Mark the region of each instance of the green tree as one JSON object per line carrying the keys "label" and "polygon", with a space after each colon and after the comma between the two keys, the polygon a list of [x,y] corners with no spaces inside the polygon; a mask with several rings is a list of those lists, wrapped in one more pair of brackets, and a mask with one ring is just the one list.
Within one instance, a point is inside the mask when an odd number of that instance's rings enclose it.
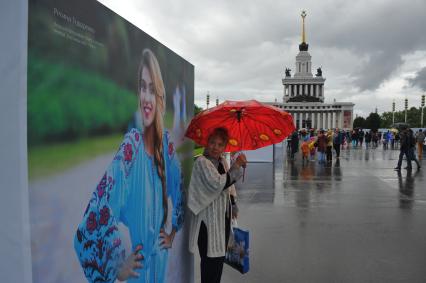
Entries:
{"label": "green tree", "polygon": [[421,109],[415,108],[416,107],[411,107],[407,112],[407,123],[412,127],[419,127],[421,126],[420,122],[421,118]]}
{"label": "green tree", "polygon": [[203,109],[195,104],[194,105],[194,116],[201,112],[202,110],[203,112]]}
{"label": "green tree", "polygon": [[[412,127],[420,127],[421,125],[421,109],[420,109],[413,107],[407,110],[407,123]],[[391,127],[393,123],[392,122],[393,118],[392,117],[392,112],[384,112],[381,116],[381,127],[384,128],[389,128]],[[401,122],[405,122],[405,110],[401,111],[398,111],[394,113],[394,119],[395,123]]]}
{"label": "green tree", "polygon": [[392,112],[384,112],[381,116],[381,122],[380,127],[383,128],[390,128],[392,125],[393,121],[393,117]]}
{"label": "green tree", "polygon": [[366,121],[363,117],[359,116],[360,117],[355,118],[353,122],[353,128],[364,128],[365,126]]}
{"label": "green tree", "polygon": [[381,119],[379,114],[375,113],[370,113],[370,114],[366,119],[365,123],[365,127],[370,129],[374,131],[377,131],[380,127],[381,123]]}

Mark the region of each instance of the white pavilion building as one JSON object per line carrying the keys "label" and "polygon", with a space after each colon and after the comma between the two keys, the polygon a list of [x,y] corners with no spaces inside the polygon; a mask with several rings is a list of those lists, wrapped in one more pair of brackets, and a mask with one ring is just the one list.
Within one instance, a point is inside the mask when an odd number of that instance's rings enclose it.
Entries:
{"label": "white pavilion building", "polygon": [[302,42],[299,46],[299,52],[296,57],[295,72],[293,76],[290,75],[291,70],[286,68],[285,72],[285,76],[282,80],[284,90],[282,102],[277,102],[268,103],[289,112],[293,117],[296,128],[304,128],[327,129],[335,128],[346,129],[351,129],[353,122],[353,111],[354,103],[348,102],[342,102],[324,103],[324,85],[326,78],[323,77],[321,68],[318,68],[315,77],[312,73],[312,67],[311,56],[308,51],[309,46],[306,42],[304,20],[306,16],[305,10],[302,13]]}

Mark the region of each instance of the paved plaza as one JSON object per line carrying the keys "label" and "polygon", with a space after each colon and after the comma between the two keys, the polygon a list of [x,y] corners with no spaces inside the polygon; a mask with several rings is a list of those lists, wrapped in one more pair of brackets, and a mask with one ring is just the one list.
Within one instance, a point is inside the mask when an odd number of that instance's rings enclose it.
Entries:
{"label": "paved plaza", "polygon": [[[238,183],[240,215],[239,226],[250,230],[251,270],[245,276],[225,266],[222,283],[328,282],[387,282],[426,282],[426,190],[425,179],[426,161],[420,171],[413,170],[410,175],[405,169],[399,174],[393,170],[397,161],[399,150],[365,149],[343,150],[339,163],[334,159],[330,167],[319,166],[315,161],[302,166],[300,153],[294,162],[289,161],[281,148],[277,148],[275,163],[249,163],[243,183]],[[49,179],[32,183],[30,192],[32,229],[33,270],[34,282],[85,282],[83,275],[72,246],[75,228],[98,179],[111,159],[111,154],[107,154]],[[199,258],[195,256],[195,282],[199,282]]]}
{"label": "paved plaza", "polygon": [[[245,182],[238,184],[240,215],[238,222],[240,227],[250,230],[250,250],[251,270],[245,276],[226,266],[221,282],[269,282],[328,282],[426,282],[426,189],[424,168],[410,172],[403,170],[399,173],[393,170],[397,162],[399,151],[377,149],[342,150],[340,160],[333,159],[332,165],[327,167],[321,166],[314,161],[302,166],[300,152],[295,161],[290,161],[281,148],[276,151],[275,163],[250,163],[247,169]],[[199,279],[198,255],[196,261],[196,279]]]}

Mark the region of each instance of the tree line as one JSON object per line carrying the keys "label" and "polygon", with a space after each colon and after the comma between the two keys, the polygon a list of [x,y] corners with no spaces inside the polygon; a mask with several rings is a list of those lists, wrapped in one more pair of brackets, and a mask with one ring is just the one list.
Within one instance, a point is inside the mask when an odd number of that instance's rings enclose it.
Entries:
{"label": "tree line", "polygon": [[[380,115],[374,112],[369,114],[366,118],[359,116],[355,118],[353,124],[353,128],[365,128],[369,129],[376,130],[380,128],[391,128],[393,123],[393,112],[385,112]],[[394,122],[397,123],[401,122],[406,122],[410,127],[417,128],[421,128],[421,115],[422,109],[420,108],[411,107],[411,108],[407,110],[407,120],[405,121],[405,111],[394,111]],[[423,127],[425,126],[424,122],[425,118],[423,118]]]}

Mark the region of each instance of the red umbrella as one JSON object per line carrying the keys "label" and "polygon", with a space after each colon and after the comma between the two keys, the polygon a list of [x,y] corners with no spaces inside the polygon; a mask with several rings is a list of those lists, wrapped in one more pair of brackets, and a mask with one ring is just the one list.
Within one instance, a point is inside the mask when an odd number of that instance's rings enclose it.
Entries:
{"label": "red umbrella", "polygon": [[295,130],[293,120],[290,114],[276,107],[263,104],[255,100],[250,100],[246,101],[226,101],[215,107],[205,110],[201,112],[193,118],[185,134],[189,138],[193,139],[198,145],[207,146],[209,134],[217,127],[223,127],[227,129],[229,134],[229,141],[225,151],[230,152],[245,150],[252,150],[277,143],[283,140]]}

